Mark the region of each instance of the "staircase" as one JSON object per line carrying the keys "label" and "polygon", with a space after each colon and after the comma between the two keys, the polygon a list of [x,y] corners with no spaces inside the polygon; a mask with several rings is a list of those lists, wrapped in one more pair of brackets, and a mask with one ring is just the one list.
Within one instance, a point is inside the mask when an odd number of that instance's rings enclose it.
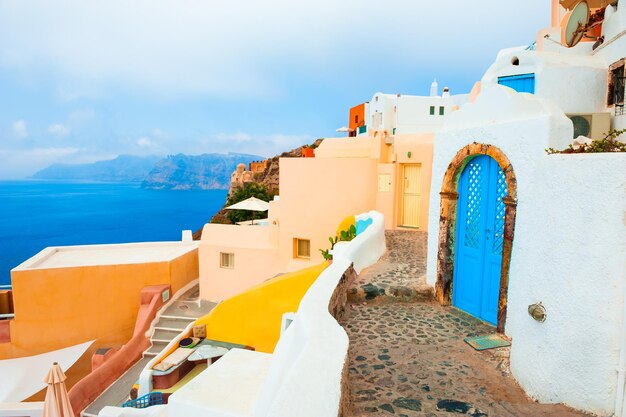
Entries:
{"label": "staircase", "polygon": [[131,388],[137,381],[141,372],[150,361],[156,356],[177,336],[191,323],[210,312],[217,304],[199,299],[199,285],[196,284],[177,297],[178,293],[174,296],[174,301],[168,304],[157,313],[155,325],[150,336],[151,346],[143,353],[143,357],[135,364],[114,383],[110,386],[91,404],[81,412],[81,416],[88,417],[96,417],[105,406],[120,406],[128,399]]}

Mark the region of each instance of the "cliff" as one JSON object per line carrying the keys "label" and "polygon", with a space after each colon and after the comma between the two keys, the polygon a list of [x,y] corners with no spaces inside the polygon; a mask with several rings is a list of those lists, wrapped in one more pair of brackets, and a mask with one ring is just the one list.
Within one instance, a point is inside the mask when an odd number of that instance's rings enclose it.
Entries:
{"label": "cliff", "polygon": [[249,164],[248,163],[262,158],[258,156],[238,153],[218,154],[213,153],[192,156],[182,154],[172,155],[157,162],[142,183],[142,188],[180,190],[198,189],[202,190],[213,189],[228,189],[230,186],[231,174],[239,163]]}
{"label": "cliff", "polygon": [[[263,170],[253,171],[248,171],[239,166],[235,169],[231,176],[228,196],[232,195],[233,191],[237,188],[242,187],[245,183],[252,182],[260,184],[266,187],[268,194],[275,195],[279,195],[279,179],[280,175],[279,168],[279,158],[297,158],[303,156],[303,147],[309,145],[304,145],[268,159],[260,161],[256,161],[252,164],[252,168],[263,167]],[[226,216],[226,211],[224,208],[214,215],[209,223],[216,223],[229,224],[230,222]],[[194,239],[198,241],[201,237],[202,228],[194,233]],[[316,148],[321,143],[323,139],[317,139],[311,147]],[[227,202],[224,207],[230,203]]]}

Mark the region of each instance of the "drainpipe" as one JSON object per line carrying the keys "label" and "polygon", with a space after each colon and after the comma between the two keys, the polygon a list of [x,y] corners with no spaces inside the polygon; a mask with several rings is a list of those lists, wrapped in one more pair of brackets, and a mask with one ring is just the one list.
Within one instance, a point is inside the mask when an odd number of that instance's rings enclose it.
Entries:
{"label": "drainpipe", "polygon": [[624,308],[621,335],[621,348],[619,365],[617,369],[618,374],[617,389],[615,408],[615,415],[618,417],[624,417],[624,396],[626,377],[626,284],[624,284],[624,293],[623,310]]}

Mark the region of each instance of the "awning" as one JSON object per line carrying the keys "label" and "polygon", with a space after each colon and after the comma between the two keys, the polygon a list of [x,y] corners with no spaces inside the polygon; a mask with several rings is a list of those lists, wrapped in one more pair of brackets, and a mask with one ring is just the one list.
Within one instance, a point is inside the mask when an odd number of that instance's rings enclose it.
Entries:
{"label": "awning", "polygon": [[[590,8],[599,8],[607,6],[609,4],[614,3],[614,0],[586,0]],[[560,0],[560,5],[569,10],[573,9],[581,0]]]}

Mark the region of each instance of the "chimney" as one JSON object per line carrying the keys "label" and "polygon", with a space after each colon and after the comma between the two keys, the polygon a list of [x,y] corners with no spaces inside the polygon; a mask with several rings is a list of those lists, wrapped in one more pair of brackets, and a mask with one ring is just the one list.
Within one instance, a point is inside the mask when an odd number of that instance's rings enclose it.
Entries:
{"label": "chimney", "polygon": [[431,97],[435,97],[438,96],[438,84],[435,78],[431,85],[430,94]]}
{"label": "chimney", "polygon": [[449,87],[448,89],[448,87],[444,87],[442,95],[443,98],[447,98],[450,97]]}

